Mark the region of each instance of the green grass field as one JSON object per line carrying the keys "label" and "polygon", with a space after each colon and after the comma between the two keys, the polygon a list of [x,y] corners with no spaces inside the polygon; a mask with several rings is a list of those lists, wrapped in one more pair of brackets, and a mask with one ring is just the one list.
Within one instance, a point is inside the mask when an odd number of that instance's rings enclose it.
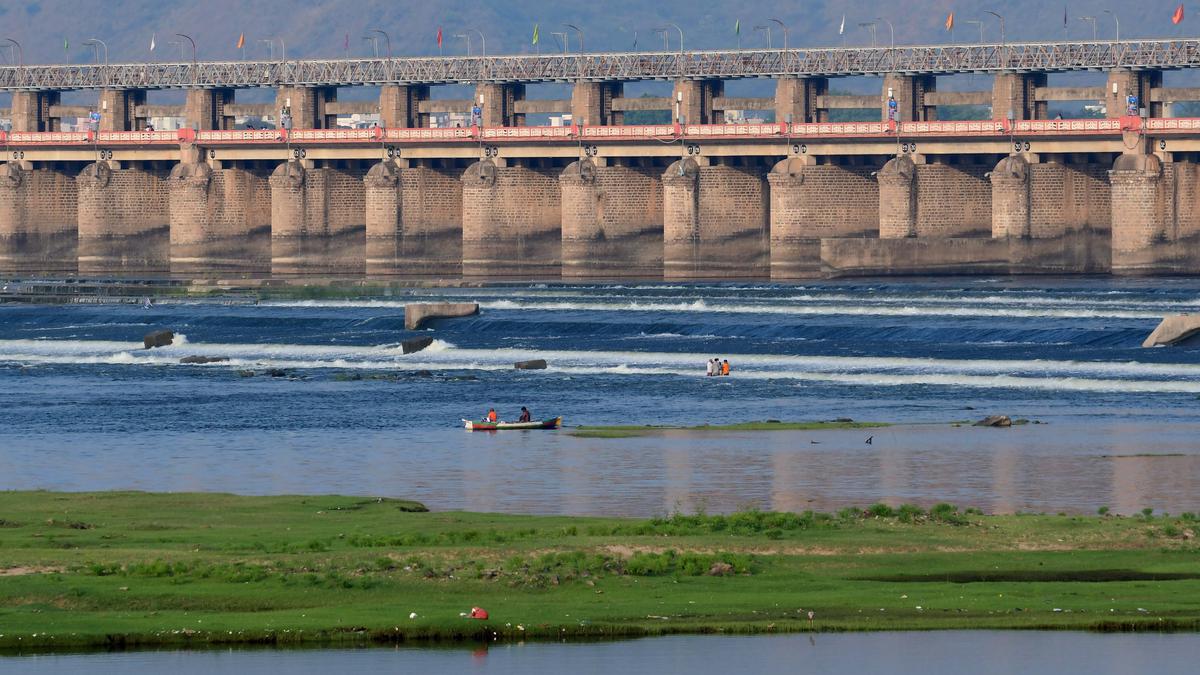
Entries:
{"label": "green grass field", "polygon": [[[352,497],[250,497],[210,494],[0,492],[0,649],[187,644],[616,637],[681,632],[753,632],[823,630],[1050,628],[1105,630],[1200,630],[1200,525],[1191,514],[1167,517],[989,516],[942,506],[926,511],[879,506],[830,514],[745,512],[727,516],[681,515],[651,520],[427,512],[413,502]],[[491,612],[488,622],[461,617],[475,605]]]}

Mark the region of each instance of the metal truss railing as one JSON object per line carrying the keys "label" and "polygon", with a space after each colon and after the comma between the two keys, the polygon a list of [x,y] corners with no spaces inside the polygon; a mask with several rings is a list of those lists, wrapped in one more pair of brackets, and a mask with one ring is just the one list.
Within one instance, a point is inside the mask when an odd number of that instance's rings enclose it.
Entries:
{"label": "metal truss railing", "polygon": [[0,67],[0,90],[136,89],[367,86],[390,84],[504,83],[568,81],[614,81],[875,75],[891,73],[916,74],[947,74],[967,72],[1045,72],[1122,69],[1172,69],[1200,67],[1200,39],[1143,40],[840,48],[528,55],[481,57],[424,57],[322,60],[42,65]]}

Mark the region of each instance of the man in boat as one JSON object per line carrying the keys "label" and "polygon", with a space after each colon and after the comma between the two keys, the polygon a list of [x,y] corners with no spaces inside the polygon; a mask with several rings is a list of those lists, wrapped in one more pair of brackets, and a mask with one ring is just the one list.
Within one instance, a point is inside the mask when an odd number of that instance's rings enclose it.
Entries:
{"label": "man in boat", "polygon": [[526,407],[522,406],[521,409],[521,413],[518,422],[531,422],[531,413]]}
{"label": "man in boat", "polygon": [[485,416],[485,420],[484,421],[495,424],[498,420],[497,412],[493,408],[489,408],[489,410]]}

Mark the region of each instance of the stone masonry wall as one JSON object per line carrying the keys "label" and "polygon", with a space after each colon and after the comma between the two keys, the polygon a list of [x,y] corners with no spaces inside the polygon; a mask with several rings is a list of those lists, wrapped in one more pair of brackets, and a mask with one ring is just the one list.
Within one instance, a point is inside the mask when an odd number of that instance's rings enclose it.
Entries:
{"label": "stone masonry wall", "polygon": [[597,167],[588,159],[569,165],[561,174],[563,277],[623,277],[660,278],[662,274],[663,239],[663,188],[658,169],[619,166]]}
{"label": "stone masonry wall", "polygon": [[1057,163],[1041,163],[1030,165],[1030,236],[1034,238],[1053,238],[1082,230],[1109,231],[1111,219],[1111,192],[1107,174],[1109,167],[1098,164],[1072,165]]}
{"label": "stone masonry wall", "polygon": [[992,192],[990,183],[984,176],[992,167],[981,165],[970,165],[958,166],[933,164],[916,166],[916,226],[917,236],[921,238],[941,238],[983,236],[990,236],[992,228]]}
{"label": "stone masonry wall", "polygon": [[812,277],[820,273],[820,239],[834,237],[873,238],[878,236],[879,208],[878,184],[871,175],[872,167],[824,165],[789,166],[786,159],[768,175],[770,199],[771,276],[778,279]]}
{"label": "stone masonry wall", "polygon": [[268,274],[271,268],[271,204],[269,183],[265,175],[241,169],[210,170],[205,164],[179,164],[172,170],[170,182],[171,272],[177,275],[202,275],[214,273],[229,273],[243,275]]}
{"label": "stone masonry wall", "polygon": [[14,163],[0,165],[0,272],[21,274],[36,273],[75,273],[77,269],[77,200],[75,179],[61,172],[46,170],[26,171]]}
{"label": "stone masonry wall", "polygon": [[169,271],[169,233],[168,192],[165,174],[137,169],[113,170],[104,162],[87,166],[77,178],[78,262],[79,274],[118,275],[140,275],[163,274]]}
{"label": "stone masonry wall", "polygon": [[669,278],[742,278],[769,276],[770,250],[769,200],[764,175],[758,170],[726,166],[698,167],[686,166],[691,160],[681,160],[685,165],[684,176],[678,176],[680,162],[671,165],[664,174],[664,277]]}
{"label": "stone masonry wall", "polygon": [[296,274],[361,275],[365,273],[365,196],[362,172],[337,170],[331,168],[303,169],[293,162],[279,166],[271,176],[271,224],[272,273],[284,275]]}
{"label": "stone masonry wall", "polygon": [[469,166],[462,179],[463,274],[469,276],[558,277],[561,273],[562,232],[561,227],[561,199],[558,178],[559,170],[522,167],[498,167],[488,159]]}
{"label": "stone masonry wall", "polygon": [[366,178],[366,225],[367,271],[368,276],[411,275],[455,276],[461,273],[462,245],[462,184],[458,177],[449,173],[426,167],[400,168],[393,163],[384,162],[373,167]]}

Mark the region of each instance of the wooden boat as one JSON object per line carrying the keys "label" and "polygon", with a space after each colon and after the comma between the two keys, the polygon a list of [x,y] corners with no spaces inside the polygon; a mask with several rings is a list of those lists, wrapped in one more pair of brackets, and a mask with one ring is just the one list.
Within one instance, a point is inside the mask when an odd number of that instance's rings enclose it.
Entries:
{"label": "wooden boat", "polygon": [[462,420],[466,429],[473,431],[523,430],[558,429],[562,423],[562,416],[539,421],[523,422],[506,422],[502,421],[494,423],[468,420]]}

